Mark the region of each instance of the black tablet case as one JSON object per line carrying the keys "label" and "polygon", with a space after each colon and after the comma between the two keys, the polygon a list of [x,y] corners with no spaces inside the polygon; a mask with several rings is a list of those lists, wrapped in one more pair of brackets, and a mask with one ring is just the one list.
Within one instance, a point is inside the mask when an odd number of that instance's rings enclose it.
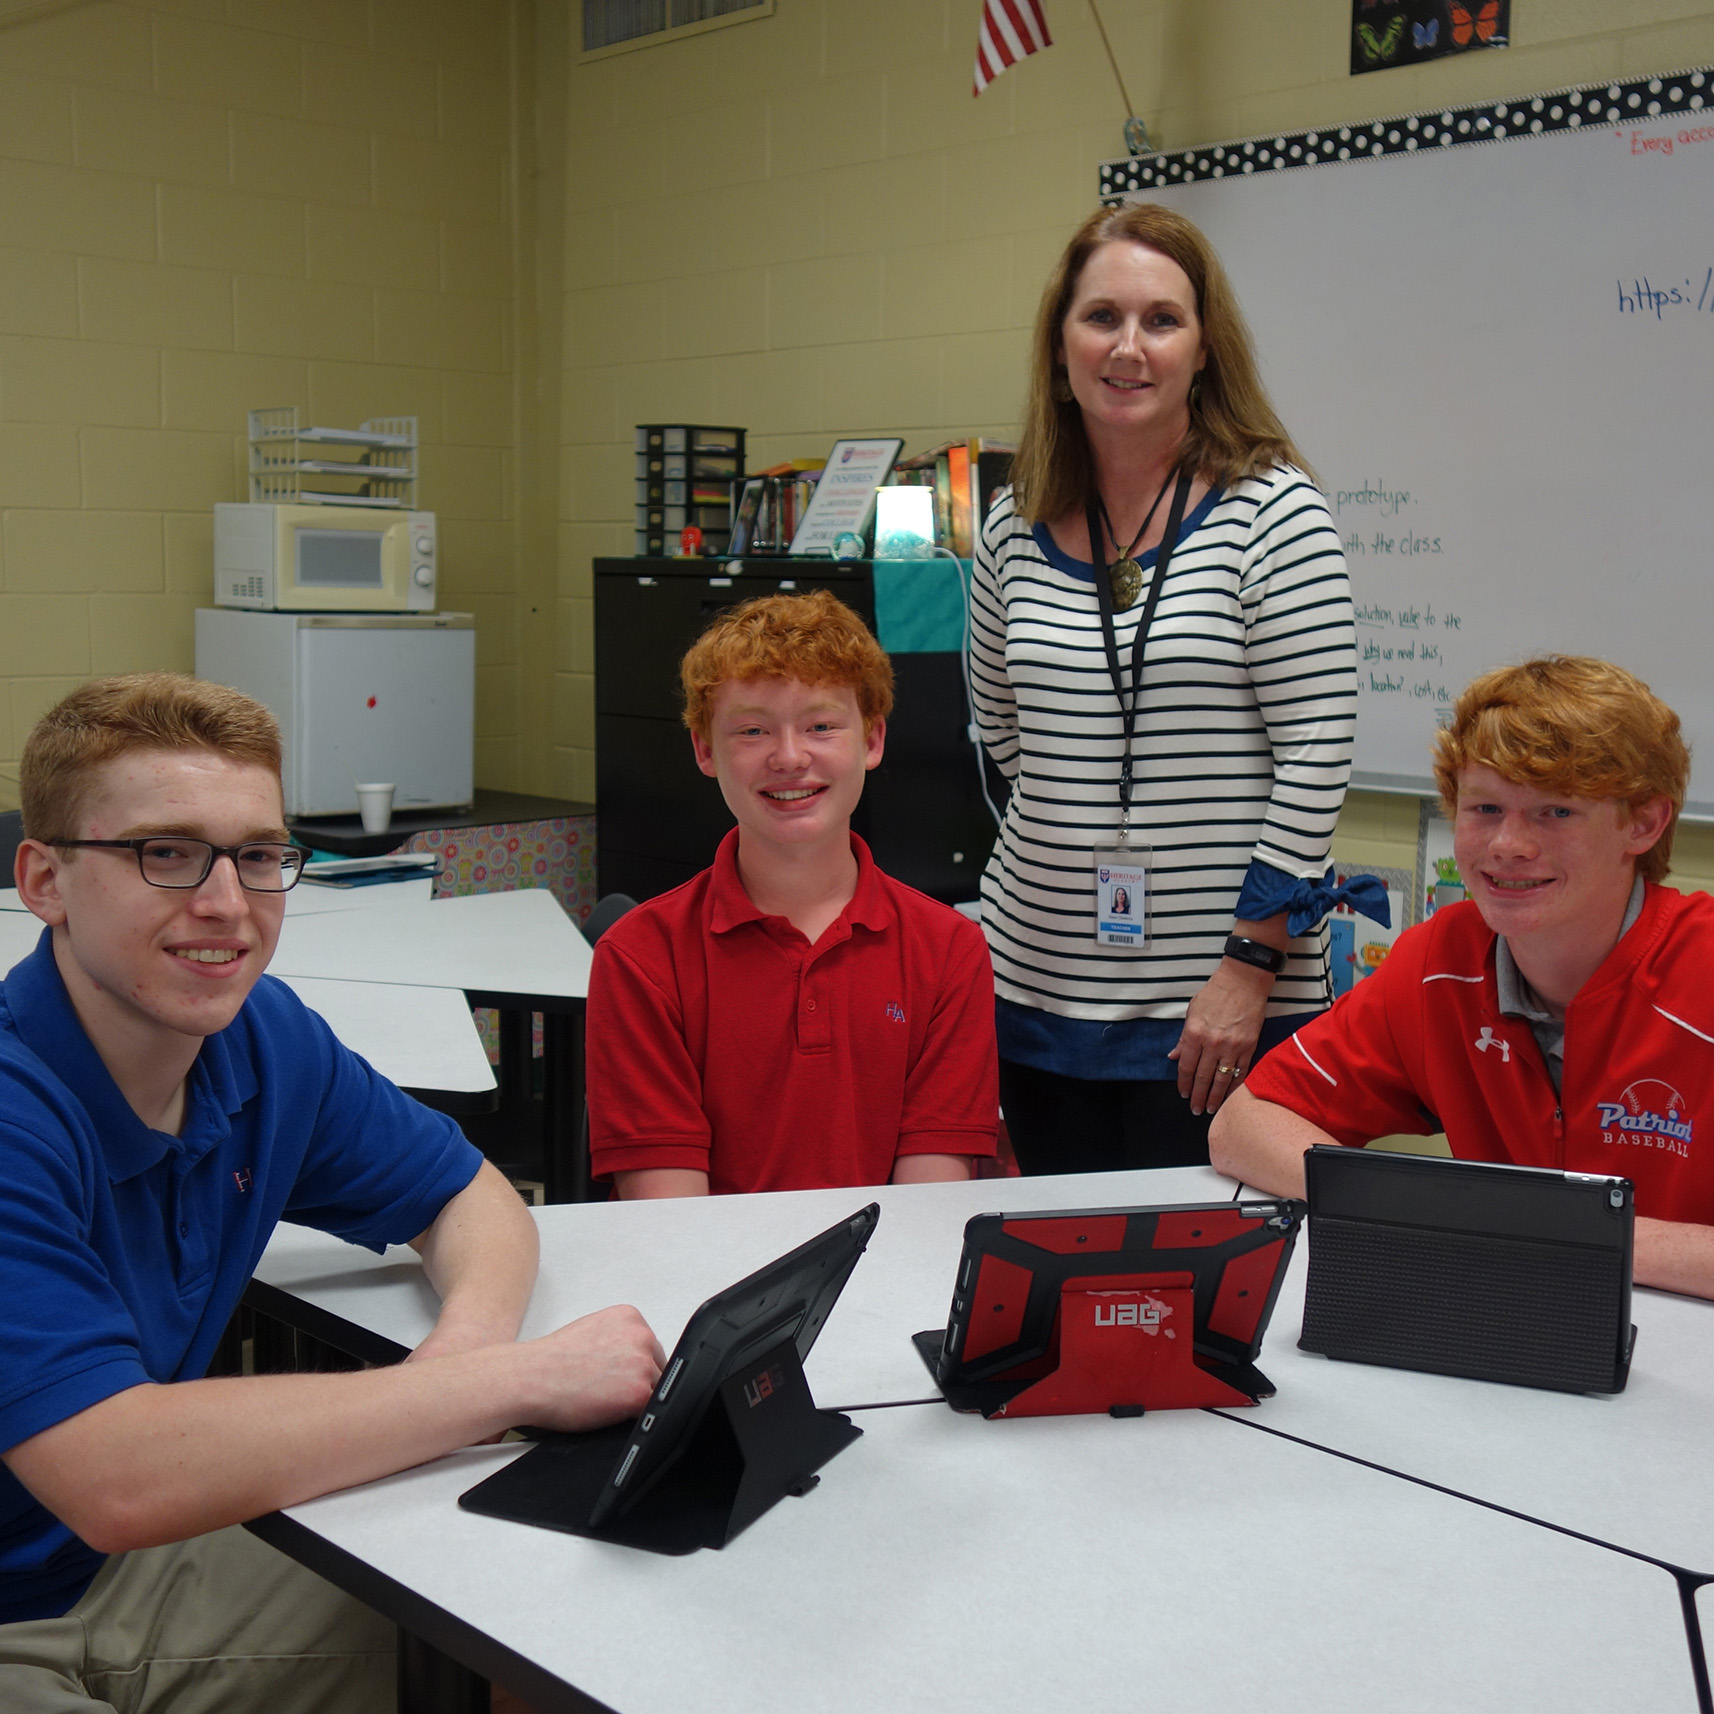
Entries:
{"label": "black tablet case", "polygon": [[1634,1207],[1629,1180],[1318,1145],[1305,1156],[1310,1210],[1308,1267],[1301,1347],[1330,1357],[1564,1391],[1614,1393],[1624,1389],[1635,1330],[1629,1320]]}

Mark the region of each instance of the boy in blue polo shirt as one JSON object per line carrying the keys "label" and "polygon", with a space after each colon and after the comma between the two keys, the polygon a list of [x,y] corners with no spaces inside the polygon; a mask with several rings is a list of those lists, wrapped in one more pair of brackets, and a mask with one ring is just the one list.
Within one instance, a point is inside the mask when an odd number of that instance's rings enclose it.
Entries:
{"label": "boy in blue polo shirt", "polygon": [[[20,767],[25,831],[16,876],[25,904],[47,925],[37,949],[0,984],[0,1660],[0,1706],[15,1714],[113,1702],[128,1708],[362,1710],[386,1705],[394,1655],[389,1627],[233,1526],[241,1520],[413,1465],[526,1420],[571,1429],[619,1420],[641,1408],[658,1374],[661,1350],[635,1310],[609,1309],[523,1346],[514,1341],[535,1277],[536,1230],[511,1189],[446,1120],[411,1101],[347,1050],[282,984],[263,978],[301,857],[282,823],[278,732],[265,709],[234,692],[174,675],[146,674],[84,685],[31,732]],[[373,1247],[409,1241],[443,1300],[436,1328],[403,1366],[355,1374],[199,1379],[276,1222],[285,1217]]]}

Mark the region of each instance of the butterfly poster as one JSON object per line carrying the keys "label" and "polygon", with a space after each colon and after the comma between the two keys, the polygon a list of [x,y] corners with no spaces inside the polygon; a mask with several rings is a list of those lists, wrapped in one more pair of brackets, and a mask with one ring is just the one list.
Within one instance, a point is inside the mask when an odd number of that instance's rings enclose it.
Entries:
{"label": "butterfly poster", "polygon": [[1481,48],[1508,46],[1511,0],[1392,0],[1352,0],[1351,75],[1409,65]]}

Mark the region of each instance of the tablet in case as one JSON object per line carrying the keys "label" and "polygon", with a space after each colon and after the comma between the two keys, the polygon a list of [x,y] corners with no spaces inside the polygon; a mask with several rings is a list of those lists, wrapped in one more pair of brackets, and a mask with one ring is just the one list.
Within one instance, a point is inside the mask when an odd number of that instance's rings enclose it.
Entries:
{"label": "tablet in case", "polygon": [[1134,1416],[1153,1409],[1253,1404],[1275,1391],[1254,1364],[1305,1209],[1301,1201],[1278,1200],[978,1215],[967,1223],[947,1328],[916,1334],[913,1340],[952,1408],[995,1417],[1103,1412]]}
{"label": "tablet in case", "polygon": [[801,1367],[868,1242],[881,1213],[874,1203],[711,1298],[691,1316],[638,1420],[594,1433],[553,1435],[460,1497],[462,1509],[672,1555],[723,1546],[788,1493],[802,1494],[818,1482],[817,1470],[863,1433],[843,1413],[816,1409]]}
{"label": "tablet in case", "polygon": [[1309,1257],[1301,1347],[1330,1357],[1557,1390],[1616,1394],[1625,1387],[1635,1331],[1629,1320],[1634,1207],[1631,1182],[1621,1177],[1318,1145],[1305,1156],[1309,1204]]}

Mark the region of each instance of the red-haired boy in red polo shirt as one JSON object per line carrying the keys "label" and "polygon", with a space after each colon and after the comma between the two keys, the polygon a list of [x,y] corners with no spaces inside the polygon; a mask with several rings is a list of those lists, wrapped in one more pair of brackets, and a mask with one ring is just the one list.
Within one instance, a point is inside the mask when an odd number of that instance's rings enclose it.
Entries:
{"label": "red-haired boy in red polo shirt", "polygon": [[587,1076],[593,1173],[630,1198],[962,1179],[995,1151],[997,1096],[992,970],[981,930],[954,911],[881,873],[849,824],[867,772],[880,762],[892,699],[891,663],[859,617],[826,592],[757,598],[716,620],[686,655],[680,670],[696,764],[718,783],[737,822],[702,875],[630,912],[600,939],[589,986]]}
{"label": "red-haired boy in red polo shirt", "polygon": [[1488,673],[1466,688],[1435,745],[1436,784],[1454,827],[1454,854],[1470,896],[1403,935],[1378,970],[1269,1057],[1222,1107],[1211,1132],[1211,1160],[1220,1171],[1273,1194],[1304,1195],[1303,1152],[1317,1143],[1356,1145],[1393,1133],[1445,1133],[1456,1157],[1628,1176],[1635,1183],[1637,1284],[1714,1298],[1714,988],[1714,897],[1662,886],[1690,771],[1678,716],[1627,671],[1590,657],[1549,657]]}

